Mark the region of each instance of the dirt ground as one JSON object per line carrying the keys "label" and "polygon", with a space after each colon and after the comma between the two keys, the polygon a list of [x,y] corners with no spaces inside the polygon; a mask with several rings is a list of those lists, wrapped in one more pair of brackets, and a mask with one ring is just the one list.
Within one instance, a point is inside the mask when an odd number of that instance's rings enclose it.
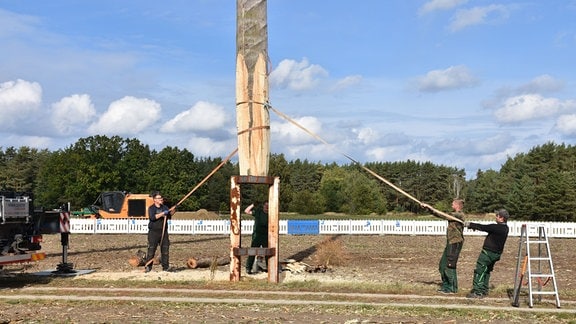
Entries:
{"label": "dirt ground", "polygon": [[[325,256],[321,254],[321,247],[328,242],[336,242],[339,251],[333,260],[341,265],[328,264],[327,272],[307,273],[298,273],[283,272],[282,282],[315,280],[319,282],[394,285],[411,287],[421,295],[435,296],[440,280],[437,268],[438,261],[443,251],[445,238],[441,236],[350,235],[328,236],[303,236],[281,235],[280,240],[280,259],[293,259],[315,266],[320,265]],[[207,269],[189,269],[186,265],[189,258],[208,258],[229,256],[230,242],[228,235],[171,235],[170,260],[174,272],[162,273],[158,264],[151,273],[143,273],[142,267],[135,268],[128,263],[128,259],[135,255],[137,251],[146,249],[146,235],[90,234],[71,234],[67,261],[74,264],[76,270],[92,269],[93,273],[79,276],[69,285],[74,287],[82,279],[105,280],[103,286],[113,286],[115,281],[137,280],[142,281],[158,281],[161,275],[163,281],[211,280],[229,282],[229,265],[220,266],[214,273]],[[575,268],[573,258],[576,241],[569,239],[552,239],[550,244],[558,286],[563,300],[575,299],[576,281],[574,277]],[[491,278],[492,290],[489,297],[506,298],[506,289],[513,288],[519,243],[518,237],[509,237],[502,259],[497,263]],[[54,270],[62,261],[62,248],[59,235],[45,235],[43,249],[47,254],[46,260],[28,265],[5,266],[4,272],[29,273]],[[458,269],[460,291],[456,296],[463,298],[470,289],[474,266],[484,237],[467,237],[460,257]],[[241,277],[266,281],[267,275],[249,276],[243,272]],[[242,236],[242,246],[250,246],[250,236]],[[412,322],[402,319],[397,321],[383,321],[387,323],[398,322]],[[244,314],[250,319],[251,309]],[[322,322],[319,314],[314,322]],[[328,322],[341,322],[333,319]],[[117,322],[113,318],[108,322]],[[233,322],[223,320],[215,322]],[[91,311],[84,309],[87,314]]]}
{"label": "dirt ground", "polygon": [[[327,241],[337,241],[342,250],[339,254],[347,259],[340,265],[328,265],[329,270],[325,273],[314,273],[312,277],[318,280],[352,280],[387,283],[418,283],[426,285],[434,285],[440,283],[437,268],[438,261],[444,247],[444,236],[352,235],[327,236],[319,235],[280,235],[280,259],[293,259],[315,266],[320,265],[322,259],[317,248]],[[128,263],[128,259],[136,254],[138,250],[146,251],[146,235],[138,234],[129,235],[107,234],[71,234],[68,250],[68,262],[73,263],[75,269],[95,269],[97,273],[141,273],[143,268],[135,268]],[[175,276],[179,273],[193,277],[200,269],[188,269],[186,265],[189,258],[203,258],[224,257],[229,255],[230,240],[228,235],[171,235],[170,263]],[[551,239],[550,244],[557,282],[560,289],[576,289],[575,269],[573,257],[576,241],[569,239]],[[518,237],[509,237],[502,259],[497,263],[490,282],[495,286],[513,286],[519,245]],[[457,266],[461,291],[468,291],[471,287],[471,280],[475,263],[483,241],[483,237],[467,237]],[[55,269],[62,261],[62,248],[59,235],[45,235],[43,249],[47,254],[47,259],[27,266],[25,272]],[[225,272],[225,280],[228,280],[229,266],[220,266],[218,272]],[[250,236],[242,236],[242,246],[250,246]],[[161,270],[157,264],[152,272]]]}

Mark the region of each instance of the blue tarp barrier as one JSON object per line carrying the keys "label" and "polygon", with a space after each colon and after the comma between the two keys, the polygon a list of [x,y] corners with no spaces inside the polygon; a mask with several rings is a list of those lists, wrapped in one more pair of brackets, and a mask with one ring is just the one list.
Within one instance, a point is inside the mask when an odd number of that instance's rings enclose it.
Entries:
{"label": "blue tarp barrier", "polygon": [[319,234],[319,220],[288,220],[287,226],[288,230],[287,234],[296,235],[301,234],[305,235],[314,234]]}

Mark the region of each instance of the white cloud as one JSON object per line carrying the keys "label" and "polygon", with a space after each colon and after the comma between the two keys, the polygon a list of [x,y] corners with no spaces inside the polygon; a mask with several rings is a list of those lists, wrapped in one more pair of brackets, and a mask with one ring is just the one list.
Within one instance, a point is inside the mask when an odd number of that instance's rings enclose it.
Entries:
{"label": "white cloud", "polygon": [[[3,134],[0,138],[0,147],[4,147],[4,148],[12,146],[27,146],[33,148],[49,148],[53,143],[53,138],[49,137],[39,136],[33,136],[18,134]],[[14,145],[14,143],[18,143],[18,145]]]}
{"label": "white cloud", "polygon": [[490,169],[495,170],[499,170],[502,163],[519,152],[523,152],[517,146],[513,145],[503,151],[493,152],[495,153],[474,156],[474,155],[469,156],[463,155],[456,157],[457,161],[453,161],[445,163],[447,165],[453,165],[467,169],[466,170],[467,178],[472,179],[476,177],[476,172],[479,170],[486,170]]}
{"label": "white cloud", "polygon": [[4,37],[22,34],[26,34],[30,35],[37,31],[37,29],[33,27],[39,23],[39,19],[33,16],[16,14],[2,9],[0,7],[0,37]]}
{"label": "white cloud", "polygon": [[69,134],[80,131],[90,122],[91,122],[96,115],[96,111],[92,103],[89,95],[85,94],[76,94],[71,96],[62,98],[61,100],[53,104],[52,105],[52,115],[51,117],[52,123],[60,134]]}
{"label": "white cloud", "polygon": [[417,86],[419,91],[426,92],[434,92],[444,90],[448,90],[469,87],[477,84],[478,80],[473,76],[471,72],[466,66],[459,65],[457,66],[452,66],[443,70],[433,70],[429,72],[424,76],[417,78]]}
{"label": "white cloud", "polygon": [[559,117],[556,123],[555,128],[562,134],[571,136],[572,135],[576,135],[576,114],[571,114],[567,115],[563,115]]}
{"label": "white cloud", "polygon": [[509,17],[509,11],[507,6],[493,4],[485,7],[476,7],[469,9],[458,10],[458,11],[453,18],[448,30],[455,32],[470,26],[495,22]]}
{"label": "white cloud", "polygon": [[563,48],[569,47],[573,46],[576,42],[576,32],[571,30],[567,30],[569,31],[561,31],[557,32],[557,34],[554,40],[554,42],[555,46]]}
{"label": "white cloud", "polygon": [[[285,145],[304,144],[319,141],[299,127],[291,123],[277,123],[273,122],[271,125],[271,130],[274,141],[278,141],[287,144]],[[293,118],[295,122],[314,134],[316,134],[322,138],[322,123],[314,117]]]}
{"label": "white cloud", "polygon": [[487,155],[496,154],[500,152],[506,151],[507,148],[510,147],[515,139],[511,134],[507,133],[500,133],[493,136],[486,138],[482,140],[474,141],[471,145],[472,150],[465,153],[471,153],[471,155]]}
{"label": "white cloud", "polygon": [[420,15],[428,14],[428,13],[439,10],[448,10],[458,6],[466,3],[469,0],[431,0],[424,4],[418,11]]}
{"label": "white cloud", "polygon": [[[345,160],[341,152],[338,151],[338,147],[331,145],[326,145],[322,143],[314,143],[291,145],[286,145],[283,143],[279,144],[272,142],[272,152],[285,152],[286,158],[290,160],[299,159],[306,159],[312,161],[319,161],[326,162],[336,160]],[[275,146],[280,146],[279,150],[275,150]]]}
{"label": "white cloud", "polygon": [[550,117],[568,110],[576,108],[576,101],[572,100],[561,101],[561,100],[554,98],[545,98],[536,94],[528,94],[511,97],[504,101],[503,106],[495,111],[495,117],[500,122],[509,123],[513,123],[542,118]]}
{"label": "white cloud", "polygon": [[388,147],[375,147],[367,150],[366,155],[370,161],[392,161],[405,160],[409,153],[409,146],[390,146]]}
{"label": "white cloud", "polygon": [[160,131],[166,133],[174,133],[196,131],[207,131],[224,128],[229,120],[228,115],[224,108],[221,106],[207,102],[199,101],[194,106],[187,110],[178,114],[172,119],[167,122],[161,127]]}
{"label": "white cloud", "polygon": [[89,132],[93,134],[122,135],[133,135],[146,130],[149,126],[154,124],[159,119],[161,109],[160,104],[152,100],[132,97],[127,95],[126,97],[111,103],[107,111],[101,115],[98,121],[89,127]]}
{"label": "white cloud", "polygon": [[310,64],[305,57],[301,62],[286,59],[280,62],[277,68],[273,70],[270,76],[270,84],[283,88],[288,88],[292,90],[308,90],[314,88],[318,83],[320,78],[328,75],[327,71],[318,65]]}
{"label": "white cloud", "polygon": [[556,79],[549,75],[545,74],[536,77],[531,80],[527,83],[517,88],[520,93],[528,93],[549,92],[553,92],[561,90],[564,86],[564,81]]}
{"label": "white cloud", "polygon": [[356,133],[357,137],[357,138],[361,143],[366,145],[374,143],[379,140],[380,136],[379,136],[378,132],[368,127],[364,127],[366,128],[356,129],[352,129],[353,133]]}
{"label": "white cloud", "polygon": [[221,156],[225,156],[229,154],[229,147],[237,147],[237,142],[231,143],[230,142],[214,141],[213,139],[206,137],[195,137],[190,138],[187,145],[188,150],[192,152],[195,156],[210,157]]}
{"label": "white cloud", "polygon": [[543,74],[536,77],[525,83],[515,87],[503,87],[497,90],[493,96],[483,101],[482,105],[489,109],[497,109],[506,100],[511,97],[520,95],[531,94],[551,93],[559,91],[563,89],[565,85],[564,81],[555,78],[547,74]]}
{"label": "white cloud", "polygon": [[493,136],[484,138],[480,140],[473,138],[452,138],[439,141],[430,145],[431,150],[430,155],[435,156],[441,156],[449,154],[454,154],[464,156],[478,156],[495,154],[504,150],[513,142],[514,137],[507,133],[500,133]]}
{"label": "white cloud", "polygon": [[25,120],[38,110],[42,100],[42,88],[39,83],[22,80],[19,79],[15,81],[8,81],[0,84],[0,112],[2,116],[0,119],[0,126],[7,128],[12,128],[15,122]]}
{"label": "white cloud", "polygon": [[352,76],[348,76],[342,79],[338,80],[334,87],[331,89],[334,91],[338,91],[349,87],[358,84],[362,81],[362,76],[358,75],[354,75]]}

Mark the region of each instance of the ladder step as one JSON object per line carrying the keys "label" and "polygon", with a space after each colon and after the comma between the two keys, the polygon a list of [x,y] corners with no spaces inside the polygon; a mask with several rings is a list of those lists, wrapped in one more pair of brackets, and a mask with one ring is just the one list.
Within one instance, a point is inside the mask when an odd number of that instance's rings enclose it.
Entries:
{"label": "ladder step", "polygon": [[555,276],[552,274],[530,274],[530,277],[538,277],[542,278],[553,277]]}
{"label": "ladder step", "polygon": [[535,295],[555,295],[558,293],[554,291],[543,291],[537,292],[539,291],[533,291],[532,294]]}
{"label": "ladder step", "polygon": [[549,257],[531,257],[528,259],[533,260],[551,260],[551,258]]}

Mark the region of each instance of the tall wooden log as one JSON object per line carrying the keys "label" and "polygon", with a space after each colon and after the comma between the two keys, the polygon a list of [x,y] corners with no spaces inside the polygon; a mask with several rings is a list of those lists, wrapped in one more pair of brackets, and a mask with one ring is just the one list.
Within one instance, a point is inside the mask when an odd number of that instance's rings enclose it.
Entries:
{"label": "tall wooden log", "polygon": [[269,167],[270,143],[270,121],[267,106],[269,100],[268,65],[267,0],[237,0],[237,28],[236,41],[237,49],[236,72],[236,110],[238,137],[239,170],[241,175],[267,176]]}
{"label": "tall wooden log", "polygon": [[240,177],[231,179],[231,193],[230,197],[231,219],[230,281],[240,281],[241,222],[240,213],[240,182],[256,184],[267,184],[275,189],[269,189],[269,228],[273,229],[269,232],[269,250],[276,253],[268,258],[269,281],[279,283],[278,268],[278,179],[270,184],[268,175],[270,152],[270,123],[268,107],[269,97],[268,73],[269,69],[268,64],[267,4],[266,0],[237,0],[237,23],[236,92],[236,108],[238,139],[238,149]]}

